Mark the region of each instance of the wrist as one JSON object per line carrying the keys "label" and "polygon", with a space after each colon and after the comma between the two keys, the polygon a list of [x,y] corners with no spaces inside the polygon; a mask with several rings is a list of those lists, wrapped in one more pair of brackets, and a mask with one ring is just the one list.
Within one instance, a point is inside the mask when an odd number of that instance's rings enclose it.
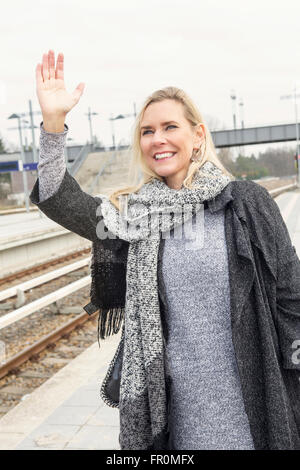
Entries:
{"label": "wrist", "polygon": [[64,128],[65,120],[66,115],[58,116],[43,116],[43,126],[45,131],[51,133],[60,133],[65,131],[65,126]]}

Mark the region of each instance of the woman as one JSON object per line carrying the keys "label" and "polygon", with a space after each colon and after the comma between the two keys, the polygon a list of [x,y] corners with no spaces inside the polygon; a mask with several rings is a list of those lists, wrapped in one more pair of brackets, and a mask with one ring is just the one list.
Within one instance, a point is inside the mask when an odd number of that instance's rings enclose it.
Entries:
{"label": "woman", "polygon": [[[48,217],[93,242],[91,302],[85,308],[89,314],[99,310],[99,334],[102,339],[123,325],[121,341],[102,387],[102,397],[109,405],[120,407],[120,446],[126,449],[300,449],[300,361],[297,354],[300,337],[300,263],[277,205],[264,188],[250,181],[235,181],[217,159],[209,132],[192,102],[183,91],[172,87],[153,93],[145,103],[137,119],[134,140],[133,185],[107,196],[93,197],[83,192],[64,166],[63,149],[68,128],[64,124],[65,116],[79,100],[85,86],[80,83],[72,95],[64,90],[63,55],[59,54],[55,71],[54,51],[50,51],[36,67],[37,92],[43,115],[41,127],[39,176],[30,198]],[[108,385],[112,369],[123,360],[121,378],[116,398],[111,398]],[[139,169],[143,178],[138,182]]]}

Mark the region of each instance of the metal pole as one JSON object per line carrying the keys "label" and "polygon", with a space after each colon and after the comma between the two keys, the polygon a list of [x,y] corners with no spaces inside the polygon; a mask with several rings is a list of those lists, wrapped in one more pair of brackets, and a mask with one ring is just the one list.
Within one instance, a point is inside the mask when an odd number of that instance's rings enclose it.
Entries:
{"label": "metal pole", "polygon": [[[234,130],[236,130],[236,115],[235,106],[236,94],[234,90],[231,90],[230,97],[232,101],[232,105],[233,121]],[[234,158],[236,151],[235,153],[235,148],[233,148],[233,156]],[[239,150],[240,149],[236,148],[237,152],[237,154],[239,154]]]}
{"label": "metal pole", "polygon": [[19,116],[18,118],[19,137],[20,143],[20,149],[22,164],[22,174],[24,191],[25,199],[26,211],[29,212],[29,200],[28,189],[27,174],[25,170],[24,171],[25,158],[22,139],[21,120]]}
{"label": "metal pole", "polygon": [[90,140],[92,148],[93,148],[93,137],[92,128],[91,113],[90,106],[88,109],[88,115],[90,130]]}
{"label": "metal pole", "polygon": [[38,162],[36,145],[35,142],[34,124],[32,108],[32,103],[30,99],[29,101],[29,111],[31,127],[32,139],[33,162]]}
{"label": "metal pole", "polygon": [[236,95],[234,90],[232,90],[231,93],[232,104],[233,118],[234,129],[236,129],[236,109],[235,107]]}
{"label": "metal pole", "polygon": [[136,118],[137,113],[136,112],[136,104],[134,101],[133,106],[134,104],[134,117]]}
{"label": "metal pole", "polygon": [[113,115],[111,115],[110,121],[111,121],[112,137],[113,145],[113,149],[115,149],[115,139],[114,128],[113,119]]}
{"label": "metal pole", "polygon": [[[244,129],[244,107],[243,100],[241,97],[239,103],[240,110],[241,128]],[[241,147],[239,148],[239,152],[243,157],[246,153],[246,151],[245,147]],[[243,133],[241,133],[242,139],[243,137]]]}
{"label": "metal pole", "polygon": [[64,149],[64,153],[66,165],[66,166],[69,171],[70,164],[69,166],[68,154],[67,145],[65,145]]}
{"label": "metal pole", "polygon": [[296,154],[298,166],[298,170],[297,179],[298,179],[297,184],[299,188],[300,186],[300,178],[299,151],[299,136],[298,119],[297,100],[297,86],[295,85],[294,93],[295,107],[295,115],[296,133]]}
{"label": "metal pole", "polygon": [[242,99],[241,99],[239,104],[240,108],[241,125],[242,129],[244,129],[244,107],[243,109],[244,104]]}

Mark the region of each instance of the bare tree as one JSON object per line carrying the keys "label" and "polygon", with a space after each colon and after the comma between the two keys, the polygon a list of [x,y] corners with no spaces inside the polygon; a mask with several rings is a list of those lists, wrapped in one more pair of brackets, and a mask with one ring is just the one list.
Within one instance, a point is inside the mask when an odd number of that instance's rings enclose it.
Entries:
{"label": "bare tree", "polygon": [[220,148],[217,153],[219,158],[221,162],[228,171],[232,173],[234,172],[235,166],[231,149],[227,147],[228,148]]}
{"label": "bare tree", "polygon": [[264,152],[259,154],[258,162],[268,169],[270,175],[275,176],[289,176],[295,174],[296,172],[294,155],[295,153],[293,149],[286,147],[282,147],[277,149],[269,148]]}

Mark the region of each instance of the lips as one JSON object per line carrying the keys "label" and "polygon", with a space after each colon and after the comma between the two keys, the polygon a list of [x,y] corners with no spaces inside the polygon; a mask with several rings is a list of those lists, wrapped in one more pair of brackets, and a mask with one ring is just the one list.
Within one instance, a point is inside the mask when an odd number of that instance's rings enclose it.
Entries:
{"label": "lips", "polygon": [[172,158],[174,155],[175,157],[176,152],[163,152],[155,154],[153,158],[157,161],[166,160]]}

